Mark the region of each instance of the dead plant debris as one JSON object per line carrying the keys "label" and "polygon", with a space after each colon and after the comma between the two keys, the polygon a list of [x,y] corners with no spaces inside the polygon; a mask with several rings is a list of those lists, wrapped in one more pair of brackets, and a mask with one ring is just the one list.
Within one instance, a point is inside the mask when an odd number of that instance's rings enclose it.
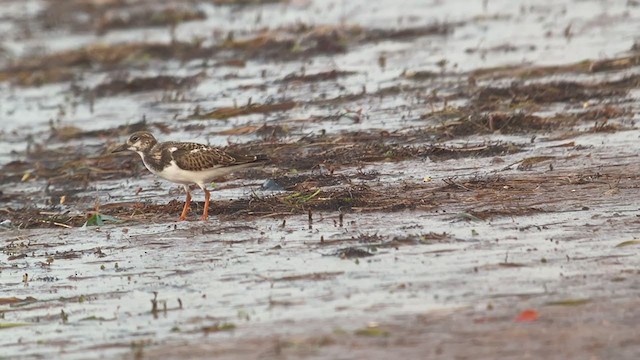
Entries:
{"label": "dead plant debris", "polygon": [[287,111],[297,106],[297,103],[293,102],[282,102],[284,103],[262,104],[251,104],[241,107],[222,107],[207,113],[201,114],[197,112],[193,114],[188,118],[192,119],[213,119],[222,120],[234,117],[259,113],[265,113]]}
{"label": "dead plant debris", "polygon": [[112,96],[124,93],[135,93],[147,91],[170,91],[181,90],[191,88],[198,84],[205,76],[203,72],[192,76],[182,77],[168,76],[142,77],[130,79],[115,79],[101,84],[92,89],[91,93],[98,97]]}
{"label": "dead plant debris", "polygon": [[345,71],[331,70],[331,71],[312,74],[299,74],[293,73],[285,76],[280,82],[315,82],[333,80],[343,77],[349,76],[355,74],[355,72],[349,71]]}
{"label": "dead plant debris", "polygon": [[[603,176],[599,175],[599,181],[595,181],[590,177],[558,173],[550,174],[523,174],[518,172],[508,176],[478,176],[466,179],[444,179],[444,185],[436,183],[430,185],[420,182],[392,184],[383,186],[370,186],[350,183],[275,193],[268,195],[256,192],[245,198],[215,201],[209,212],[223,219],[228,218],[282,217],[295,214],[304,215],[309,211],[338,213],[353,212],[391,212],[409,210],[433,211],[445,207],[449,213],[463,213],[478,220],[486,220],[497,217],[520,216],[552,211],[555,204],[564,208],[573,202],[577,208],[582,207],[580,198],[575,199],[572,190],[585,186],[591,188],[600,187],[603,192],[610,190],[608,181],[602,181]],[[175,221],[183,205],[182,201],[173,200],[163,204],[148,202],[117,202],[100,205],[81,214],[58,210],[54,205],[49,211],[27,206],[19,209],[8,207],[0,208],[0,218],[5,226],[20,228],[79,227],[98,212],[106,219],[143,223]],[[363,234],[353,240],[366,246],[381,247],[396,247],[408,244],[452,241],[447,234],[428,233],[388,240],[372,235]],[[193,202],[192,213],[202,213],[203,202]],[[618,181],[634,182],[638,179],[610,175]],[[619,187],[631,186],[618,183]],[[473,199],[471,209],[469,199]]]}
{"label": "dead plant debris", "polygon": [[598,97],[617,97],[626,94],[626,90],[620,87],[605,83],[594,85],[586,85],[575,82],[566,81],[543,84],[537,84],[521,85],[513,84],[506,88],[490,87],[482,88],[476,95],[473,100],[477,107],[482,110],[490,110],[495,109],[503,103],[513,108],[515,106],[521,106],[528,103],[533,104],[556,103],[562,102],[569,103],[578,101],[581,102]]}
{"label": "dead plant debris", "polygon": [[565,65],[537,66],[524,66],[520,65],[512,66],[513,65],[481,69],[475,70],[471,73],[471,77],[479,79],[494,78],[492,79],[507,78],[518,78],[522,79],[546,77],[554,75],[580,73],[591,73],[605,71],[623,70],[640,65],[640,55],[633,55],[601,60],[587,60]]}

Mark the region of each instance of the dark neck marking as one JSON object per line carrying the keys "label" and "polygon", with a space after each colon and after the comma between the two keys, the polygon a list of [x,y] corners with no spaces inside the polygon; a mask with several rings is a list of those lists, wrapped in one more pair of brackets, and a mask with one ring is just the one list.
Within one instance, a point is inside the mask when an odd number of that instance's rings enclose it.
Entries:
{"label": "dark neck marking", "polygon": [[164,168],[168,167],[173,159],[172,155],[169,149],[171,145],[166,143],[164,144],[157,144],[148,151],[143,153],[143,161],[148,168],[153,171],[157,172],[161,172]]}

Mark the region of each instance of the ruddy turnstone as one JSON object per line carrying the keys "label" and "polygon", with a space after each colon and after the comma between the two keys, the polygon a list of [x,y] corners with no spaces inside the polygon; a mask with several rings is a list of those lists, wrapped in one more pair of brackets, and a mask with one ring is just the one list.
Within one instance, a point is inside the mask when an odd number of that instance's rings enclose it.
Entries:
{"label": "ruddy turnstone", "polygon": [[186,192],[185,204],[179,220],[185,220],[190,207],[191,197],[189,189],[190,184],[196,184],[205,192],[205,201],[204,210],[201,220],[207,220],[210,200],[210,192],[206,189],[206,184],[219,177],[230,173],[236,170],[252,166],[268,159],[263,155],[251,155],[224,151],[218,148],[202,144],[186,142],[167,142],[159,143],[150,132],[142,131],[131,134],[126,143],[115,148],[112,152],[119,152],[128,150],[137,152],[140,156],[147,169],[156,175],[175,183],[182,184]]}

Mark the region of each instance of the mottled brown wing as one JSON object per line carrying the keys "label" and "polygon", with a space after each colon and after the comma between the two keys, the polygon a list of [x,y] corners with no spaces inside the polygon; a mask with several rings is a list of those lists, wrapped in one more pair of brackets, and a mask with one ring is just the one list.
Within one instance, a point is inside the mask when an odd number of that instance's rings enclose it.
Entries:
{"label": "mottled brown wing", "polygon": [[247,163],[256,161],[256,156],[232,154],[225,152],[217,148],[195,143],[182,143],[177,145],[178,149],[172,152],[172,156],[178,166],[183,169],[188,170],[199,170],[208,168],[225,167]]}

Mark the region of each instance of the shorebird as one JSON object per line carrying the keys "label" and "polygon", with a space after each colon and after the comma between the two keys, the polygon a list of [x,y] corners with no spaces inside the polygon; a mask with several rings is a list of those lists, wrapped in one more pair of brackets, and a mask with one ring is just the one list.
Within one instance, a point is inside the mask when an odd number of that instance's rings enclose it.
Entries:
{"label": "shorebird", "polygon": [[186,195],[185,203],[179,219],[184,222],[190,207],[191,197],[189,184],[196,184],[205,192],[205,202],[203,214],[201,220],[207,220],[210,200],[210,192],[205,185],[214,179],[239,169],[254,166],[268,158],[263,155],[252,155],[225,151],[219,148],[197,143],[185,142],[165,142],[159,143],[150,132],[142,131],[131,134],[126,143],[115,148],[111,152],[134,151],[139,154],[146,168],[154,174],[171,182],[183,185]]}

